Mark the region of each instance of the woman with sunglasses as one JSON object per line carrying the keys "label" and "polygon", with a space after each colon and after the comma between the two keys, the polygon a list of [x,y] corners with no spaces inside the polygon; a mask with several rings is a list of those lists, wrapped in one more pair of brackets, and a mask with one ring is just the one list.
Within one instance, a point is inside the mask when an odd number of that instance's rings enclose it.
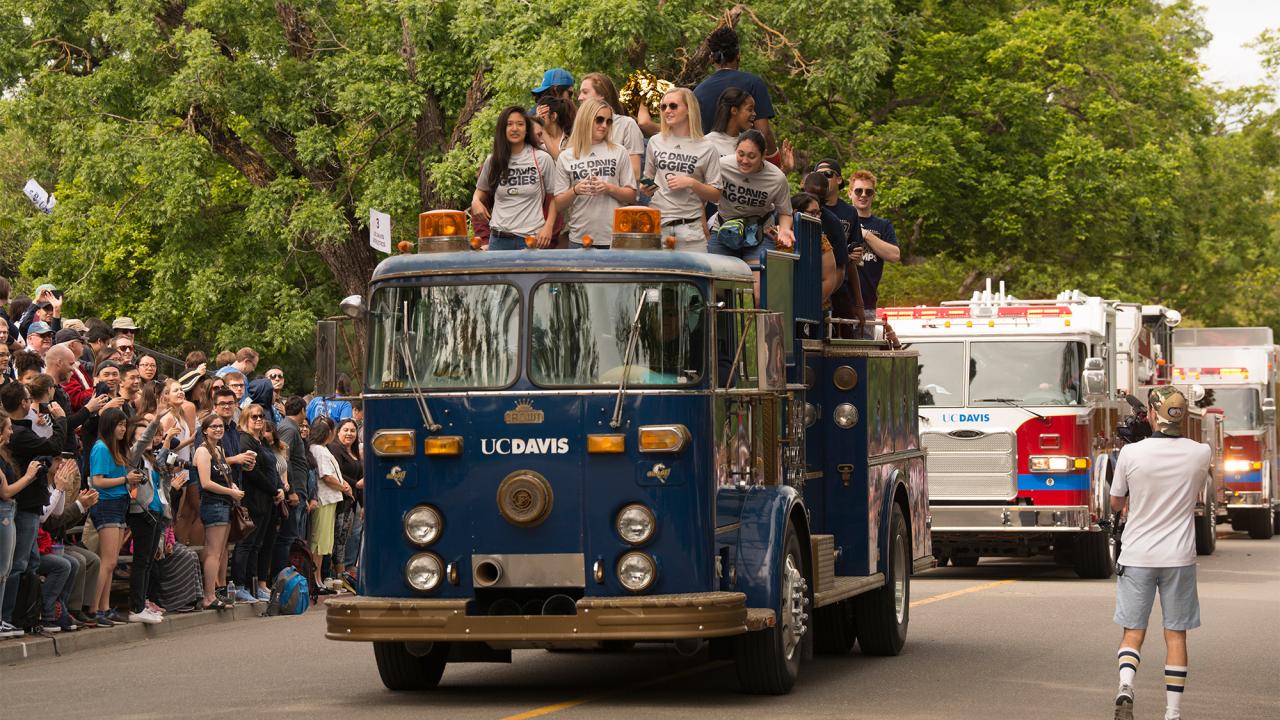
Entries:
{"label": "woman with sunglasses", "polygon": [[604,102],[614,114],[609,137],[612,143],[626,149],[632,169],[632,177],[640,178],[641,161],[645,146],[644,135],[636,121],[625,114],[620,102],[618,92],[611,79],[603,73],[593,72],[584,76],[580,84],[579,102],[580,110],[589,100],[598,100]]}
{"label": "woman with sunglasses", "polygon": [[231,576],[238,588],[234,600],[250,603],[270,600],[265,573],[260,574],[261,556],[265,553],[269,557],[279,523],[279,515],[273,512],[275,504],[283,500],[285,494],[277,476],[274,452],[264,441],[267,418],[262,404],[251,404],[242,412],[239,421],[241,452],[251,452],[262,461],[241,469],[241,486],[245,493],[243,503],[254,524],[254,531],[237,543],[232,558]]}
{"label": "woman with sunglasses", "polygon": [[194,462],[200,485],[200,517],[205,529],[205,540],[203,560],[204,607],[214,609],[227,609],[235,602],[226,596],[227,550],[231,505],[245,496],[245,492],[234,486],[230,467],[220,445],[226,430],[223,419],[217,415],[210,414],[201,422],[204,441],[195,451]]}
{"label": "woman with sunglasses", "polygon": [[472,216],[489,224],[489,250],[525,250],[527,237],[534,237],[537,247],[546,248],[552,244],[556,214],[554,203],[544,203],[552,193],[552,175],[555,165],[548,153],[535,147],[533,124],[521,107],[513,106],[504,109],[499,115],[495,129],[493,148],[481,167],[471,204]]}
{"label": "woman with sunglasses", "polygon": [[635,179],[627,148],[610,141],[610,130],[615,118],[613,110],[604,101],[593,99],[586,101],[578,110],[569,148],[561,154],[556,170],[556,203],[560,209],[569,213],[570,248],[582,248],[584,237],[591,236],[594,246],[607,247],[611,244],[614,210],[636,200]]}
{"label": "woman with sunglasses", "polygon": [[704,210],[706,203],[718,202],[720,191],[715,185],[719,178],[719,156],[714,145],[703,137],[698,102],[692,91],[686,88],[672,88],[661,100],[660,132],[650,139],[645,154],[645,176],[641,181],[641,191],[654,198],[651,205],[662,213],[662,234],[676,237],[678,250],[706,252],[708,237]]}
{"label": "woman with sunglasses", "polygon": [[720,156],[734,154],[738,137],[741,133],[753,128],[756,117],[755,108],[755,100],[751,94],[741,89],[731,87],[722,92],[716,104],[713,125],[705,137],[714,144]]}

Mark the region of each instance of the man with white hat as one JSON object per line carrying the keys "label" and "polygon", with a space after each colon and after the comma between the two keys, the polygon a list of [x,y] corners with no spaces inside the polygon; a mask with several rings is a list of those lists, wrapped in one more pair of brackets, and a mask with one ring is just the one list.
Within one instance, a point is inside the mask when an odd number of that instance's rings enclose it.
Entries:
{"label": "man with white hat", "polygon": [[1180,704],[1187,677],[1186,631],[1200,626],[1195,559],[1194,508],[1209,473],[1212,456],[1209,446],[1182,436],[1189,404],[1183,392],[1172,386],[1159,386],[1148,392],[1149,418],[1154,431],[1150,438],[1126,445],[1119,453],[1111,489],[1111,509],[1127,513],[1117,571],[1117,598],[1114,621],[1125,629],[1117,655],[1120,681],[1115,703],[1115,718],[1123,720],[1133,719],[1134,681],[1141,659],[1140,652],[1157,590],[1160,596],[1166,646],[1166,720],[1180,719]]}
{"label": "man with white hat", "polygon": [[133,337],[141,330],[129,316],[122,316],[112,320],[111,330],[113,338],[126,334]]}

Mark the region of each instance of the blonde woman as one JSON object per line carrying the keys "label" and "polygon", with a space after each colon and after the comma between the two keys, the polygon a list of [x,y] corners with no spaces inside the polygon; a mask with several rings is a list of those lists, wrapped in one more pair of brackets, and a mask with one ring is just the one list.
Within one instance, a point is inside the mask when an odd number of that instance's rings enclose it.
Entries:
{"label": "blonde woman", "polygon": [[641,179],[641,191],[653,198],[652,206],[662,213],[662,233],[676,237],[678,250],[706,252],[708,235],[705,214],[705,204],[719,202],[720,192],[716,184],[719,180],[720,162],[717,147],[703,136],[698,102],[692,91],[686,88],[673,88],[661,99],[660,132],[650,139],[645,156],[645,177]]}
{"label": "blonde woman", "polygon": [[627,148],[610,141],[610,132],[616,116],[607,103],[593,99],[585,102],[578,110],[569,148],[562,152],[556,166],[556,190],[555,203],[560,210],[569,212],[568,228],[571,248],[582,248],[584,237],[590,235],[595,246],[604,247],[611,245],[613,217],[615,208],[635,202],[636,196],[635,177]]}

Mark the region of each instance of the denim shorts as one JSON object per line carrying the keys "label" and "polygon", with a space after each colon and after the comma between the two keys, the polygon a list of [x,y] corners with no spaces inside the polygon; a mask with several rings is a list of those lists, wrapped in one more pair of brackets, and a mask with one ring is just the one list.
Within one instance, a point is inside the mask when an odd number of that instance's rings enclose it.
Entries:
{"label": "denim shorts", "polygon": [[489,243],[489,250],[523,250],[527,249],[525,238],[520,236],[499,231],[491,231]]}
{"label": "denim shorts", "polygon": [[212,501],[202,498],[200,510],[201,521],[206,528],[215,526],[228,525],[231,507],[228,503]]}
{"label": "denim shorts", "polygon": [[100,530],[108,528],[126,528],[126,516],[130,501],[129,497],[110,499],[102,499],[90,508],[90,516],[96,529]]}
{"label": "denim shorts", "polygon": [[[707,242],[707,253],[740,258],[749,265],[761,265],[766,251],[775,249],[775,241],[767,235],[756,247],[732,249],[721,244],[717,232],[712,232]],[[759,232],[764,234],[764,227],[760,227]]]}
{"label": "denim shorts", "polygon": [[1114,618],[1115,623],[1129,629],[1146,629],[1158,589],[1164,628],[1169,630],[1182,631],[1193,629],[1201,626],[1195,565],[1178,567],[1153,568],[1124,566],[1117,580],[1116,607]]}

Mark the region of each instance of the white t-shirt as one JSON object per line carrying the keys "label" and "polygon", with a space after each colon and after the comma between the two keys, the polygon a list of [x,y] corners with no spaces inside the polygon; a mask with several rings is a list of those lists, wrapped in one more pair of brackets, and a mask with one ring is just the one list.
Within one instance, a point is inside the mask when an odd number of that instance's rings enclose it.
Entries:
{"label": "white t-shirt", "polygon": [[[491,212],[490,226],[492,230],[522,236],[535,235],[545,223],[543,208],[543,195],[552,193],[552,176],[554,165],[549,153],[526,146],[521,152],[511,157],[504,177],[500,179],[493,195],[493,208]],[[487,192],[490,185],[492,154],[484,160],[476,185],[479,190]]]}
{"label": "white t-shirt", "polygon": [[312,445],[310,450],[316,462],[317,492],[317,500],[319,505],[324,506],[341,502],[343,495],[341,491],[328,485],[321,478],[327,474],[341,480],[342,476],[339,465],[329,449],[322,445]]}
{"label": "white t-shirt", "polygon": [[789,183],[786,176],[778,167],[765,160],[760,169],[748,175],[738,169],[736,155],[727,155],[720,158],[720,181],[716,183],[721,190],[721,196],[718,206],[718,214],[722,220],[748,217],[757,218],[770,214],[775,210],[784,215],[792,214]]}
{"label": "white t-shirt", "polygon": [[1113,497],[1130,496],[1128,517],[1122,536],[1120,563],[1125,566],[1162,568],[1187,566],[1195,563],[1194,509],[1210,470],[1212,451],[1208,445],[1190,439],[1155,436],[1121,448],[1110,491]]}
{"label": "white t-shirt", "polygon": [[668,180],[678,176],[689,176],[705,184],[713,185],[719,181],[719,156],[714,146],[708,141],[659,133],[650,138],[645,155],[644,174],[656,181],[658,189],[650,205],[661,212],[664,221],[703,218],[704,204],[691,189],[673,190],[668,187]]}
{"label": "white t-shirt", "polygon": [[613,124],[610,139],[614,144],[623,146],[629,155],[644,155],[645,147],[644,136],[636,121],[631,117],[617,113],[613,117]]}
{"label": "white t-shirt", "polygon": [[[594,175],[606,182],[624,187],[635,188],[635,180],[628,151],[625,147],[615,144],[611,147],[603,142],[592,145],[587,155],[581,159],[577,158],[572,147],[561,153],[556,165],[556,194],[570,190],[575,183]],[[611,244],[614,210],[622,205],[608,193],[597,195],[575,195],[568,212],[567,227],[572,241],[581,243],[584,235],[591,235],[594,245],[603,247]]]}
{"label": "white t-shirt", "polygon": [[704,134],[704,138],[713,144],[721,156],[730,155],[735,155],[736,151],[736,139],[724,133],[713,131]]}

